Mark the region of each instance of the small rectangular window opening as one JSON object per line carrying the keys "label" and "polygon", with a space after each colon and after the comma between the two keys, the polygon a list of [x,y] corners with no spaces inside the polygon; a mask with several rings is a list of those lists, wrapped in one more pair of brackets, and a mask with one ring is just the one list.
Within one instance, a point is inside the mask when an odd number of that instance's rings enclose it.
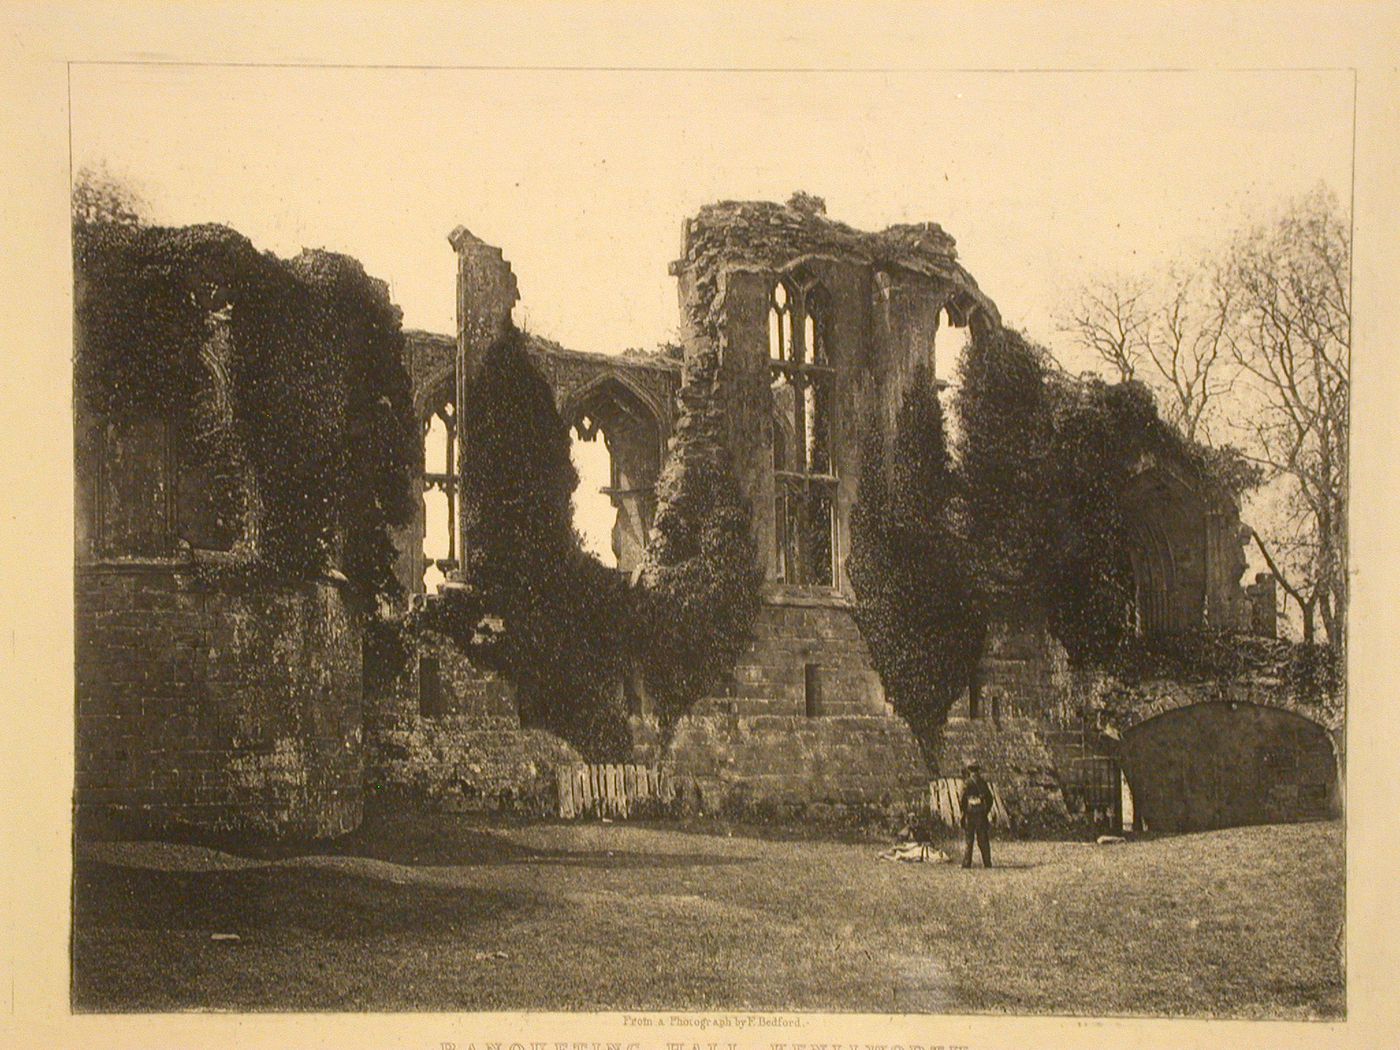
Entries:
{"label": "small rectangular window opening", "polygon": [[804,668],[805,702],[805,713],[808,718],[820,717],[822,710],[822,705],[820,665],[812,663],[807,663]]}
{"label": "small rectangular window opening", "polygon": [[424,717],[437,717],[442,714],[442,693],[438,658],[434,656],[419,656],[419,714]]}

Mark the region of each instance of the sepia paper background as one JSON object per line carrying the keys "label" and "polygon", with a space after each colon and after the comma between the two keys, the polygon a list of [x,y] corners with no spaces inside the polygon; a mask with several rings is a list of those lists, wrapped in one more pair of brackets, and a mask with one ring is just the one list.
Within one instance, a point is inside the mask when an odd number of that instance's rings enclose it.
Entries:
{"label": "sepia paper background", "polygon": [[[0,0],[0,102],[3,106],[3,310],[0,523],[5,605],[0,610],[0,665],[5,669],[0,851],[6,887],[0,947],[0,1047],[421,1047],[613,1042],[664,1050],[667,1042],[768,1047],[772,1042],[998,1047],[1400,1046],[1394,913],[1400,700],[1396,700],[1396,564],[1397,368],[1400,364],[1396,171],[1400,169],[1400,12],[1394,4],[864,4],[855,6],[756,4],[42,4]],[[982,1017],[799,1015],[801,1027],[719,1034],[678,1027],[631,1028],[611,1014],[70,1016],[68,998],[72,689],[69,170],[69,62],[122,61],[632,69],[1121,70],[1345,69],[1355,72],[1355,165],[1354,198],[1352,565],[1354,574],[1347,760],[1348,1020],[1334,1024]]]}

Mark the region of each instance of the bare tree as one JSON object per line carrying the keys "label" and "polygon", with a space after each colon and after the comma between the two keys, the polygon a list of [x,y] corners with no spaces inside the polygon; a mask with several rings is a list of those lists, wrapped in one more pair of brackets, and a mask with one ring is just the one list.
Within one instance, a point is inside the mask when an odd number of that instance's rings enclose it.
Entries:
{"label": "bare tree", "polygon": [[1282,510],[1270,527],[1254,534],[1275,579],[1300,607],[1305,641],[1313,641],[1318,616],[1330,643],[1344,645],[1348,593],[1347,530],[1350,330],[1350,236],[1334,196],[1323,187],[1294,203],[1278,222],[1250,230],[1235,240],[1218,281],[1229,296],[1229,317],[1224,338],[1247,390],[1236,427],[1246,435],[1250,455],[1282,488]]}
{"label": "bare tree", "polygon": [[1121,381],[1133,380],[1142,355],[1143,335],[1151,320],[1145,284],[1128,281],[1119,282],[1100,280],[1085,286],[1075,304],[1059,323],[1060,329],[1074,337],[1078,343],[1114,371]]}
{"label": "bare tree", "polygon": [[1168,276],[1164,292],[1143,330],[1141,352],[1148,366],[1144,368],[1149,385],[1155,389],[1163,416],[1191,440],[1208,439],[1209,415],[1220,404],[1219,399],[1230,392],[1234,383],[1223,361],[1231,295],[1228,285],[1217,280],[1207,282],[1194,274]]}
{"label": "bare tree", "polygon": [[104,165],[80,168],[74,178],[71,203],[74,227],[102,223],[126,226],[140,226],[148,222],[146,202],[132,188],[109,173]]}
{"label": "bare tree", "polygon": [[1220,282],[1177,269],[1154,281],[1097,282],[1087,287],[1059,326],[1112,370],[1120,380],[1140,379],[1155,391],[1161,413],[1189,439],[1205,438],[1217,399],[1232,388],[1225,357],[1224,332],[1229,306],[1228,288]]}

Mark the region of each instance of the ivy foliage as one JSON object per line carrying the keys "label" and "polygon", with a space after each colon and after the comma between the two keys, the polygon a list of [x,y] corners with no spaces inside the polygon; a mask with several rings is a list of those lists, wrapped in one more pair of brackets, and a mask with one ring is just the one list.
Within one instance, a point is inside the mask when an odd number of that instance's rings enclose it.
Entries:
{"label": "ivy foliage", "polygon": [[1156,412],[1147,388],[1133,382],[1110,386],[1093,379],[1056,390],[1045,467],[1046,512],[1043,555],[1039,562],[1040,586],[1051,629],[1076,665],[1108,658],[1132,633],[1134,592],[1128,531],[1120,499],[1141,440]]}
{"label": "ivy foliage", "polygon": [[678,396],[680,408],[670,452],[657,483],[658,507],[643,562],[639,592],[640,624],[645,642],[640,658],[643,676],[663,728],[668,729],[699,700],[722,690],[738,656],[750,636],[761,602],[762,573],[752,532],[749,506],[738,487],[725,437],[725,423],[717,394],[719,363],[718,350],[710,344],[687,361],[686,378]]}
{"label": "ivy foliage", "polygon": [[1012,330],[976,329],[959,362],[959,383],[955,405],[961,427],[958,457],[963,478],[968,534],[977,540],[971,549],[979,584],[998,615],[1011,620],[1033,615],[1041,598],[1036,569],[1044,547],[1044,463],[1049,437],[1050,418],[1042,356],[1024,337]]}
{"label": "ivy foliage", "polygon": [[1270,679],[1278,683],[1281,694],[1325,724],[1339,724],[1344,710],[1345,670],[1343,657],[1335,646],[1206,629],[1198,629],[1174,634],[1130,639],[1102,665],[1116,683],[1107,717],[1121,724],[1135,713],[1143,700],[1136,687],[1147,680],[1162,679],[1191,683]]}
{"label": "ivy foliage", "polygon": [[347,521],[342,562],[344,573],[378,596],[397,596],[399,587],[393,570],[397,553],[389,528],[412,521],[415,499],[411,476],[422,453],[413,419],[411,381],[404,366],[401,313],[389,300],[386,285],[367,276],[359,263],[348,256],[320,251],[302,251],[290,264],[293,274],[313,291],[311,301],[322,346],[337,348],[334,380],[344,401],[344,415],[337,442],[345,453],[341,463],[342,520]]}
{"label": "ivy foliage", "polygon": [[1259,483],[1261,474],[1229,446],[1213,449],[1188,440],[1160,416],[1151,392],[1138,381],[1109,384],[1094,378],[1072,379],[1048,368],[1049,354],[1013,331],[983,331],[975,333],[959,364],[960,386],[956,402],[961,428],[958,456],[966,513],[963,521],[976,588],[996,615],[1014,623],[1043,614],[1075,665],[1104,664],[1133,632],[1133,583],[1125,492],[1132,472],[1147,455],[1180,465],[1208,499],[1236,497]]}
{"label": "ivy foliage", "polygon": [[[276,580],[306,579],[338,565],[365,598],[397,595],[389,529],[412,520],[412,473],[416,444],[399,313],[384,286],[347,255],[306,251],[290,262],[256,250],[246,238],[225,226],[154,227],[122,222],[80,222],[74,228],[76,295],[75,387],[80,404],[110,422],[155,415],[170,421],[184,457],[226,482],[209,494],[221,519],[248,521],[257,539],[241,570]],[[231,356],[228,366],[230,422],[212,418],[212,384],[200,353],[221,323],[228,325]],[[257,503],[249,507],[243,485],[233,484],[245,463],[251,471]]]}
{"label": "ivy foliage", "polygon": [[957,482],[948,450],[942,409],[927,367],[915,370],[897,416],[891,457],[886,457],[886,444],[878,420],[867,422],[862,439],[862,481],[851,519],[851,550],[846,566],[856,597],[855,614],[895,710],[907,721],[928,756],[936,751],[938,730],[952,704],[972,680],[986,632],[985,610],[967,570],[968,549],[953,525]]}
{"label": "ivy foliage", "polygon": [[658,481],[658,508],[642,571],[641,607],[648,643],[643,654],[643,674],[662,726],[671,727],[698,699],[716,692],[723,685],[750,633],[759,608],[762,575],[751,530],[749,511],[735,480],[726,449],[712,437],[683,428]]}
{"label": "ivy foliage", "polygon": [[557,413],[550,386],[529,359],[522,334],[512,327],[489,347],[467,375],[458,431],[461,451],[463,586],[449,587],[420,614],[419,624],[448,636],[475,660],[509,677],[517,687],[522,722],[555,731],[593,761],[620,760],[631,751],[625,712],[617,687],[625,664],[630,602],[622,578],[586,553],[572,524],[572,495],[578,483],[568,429]]}

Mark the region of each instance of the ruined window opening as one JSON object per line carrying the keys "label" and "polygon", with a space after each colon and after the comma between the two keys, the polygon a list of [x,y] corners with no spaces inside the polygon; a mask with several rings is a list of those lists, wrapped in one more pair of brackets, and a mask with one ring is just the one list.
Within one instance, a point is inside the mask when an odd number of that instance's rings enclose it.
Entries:
{"label": "ruined window opening", "polygon": [[958,363],[971,340],[971,327],[962,312],[950,304],[939,312],[937,333],[935,340],[935,352],[930,359],[930,366],[936,380],[955,374]]}
{"label": "ruined window opening", "polygon": [[439,659],[434,656],[421,655],[419,659],[419,713],[421,717],[434,718],[444,714]]}
{"label": "ruined window opening", "polygon": [[827,295],[819,283],[806,281],[794,289],[785,280],[778,280],[770,293],[769,330],[770,383],[773,412],[770,441],[775,482],[774,511],[774,574],[781,583],[834,587],[838,579],[838,554],[836,502],[836,434],[834,414],[835,371],[831,366],[828,342],[830,315]]}
{"label": "ruined window opening", "polygon": [[184,423],[157,416],[98,422],[79,434],[76,450],[86,493],[86,549],[92,557],[185,557],[190,550],[229,551],[242,534],[241,494],[245,483],[237,459],[228,453],[230,412],[218,381],[213,379],[198,390],[195,408]]}
{"label": "ruined window opening", "polygon": [[804,692],[806,717],[811,718],[821,717],[822,712],[821,668],[819,664],[807,663],[804,667]]}
{"label": "ruined window opening", "polygon": [[455,403],[449,398],[429,418],[423,428],[424,473],[422,479],[424,515],[424,586],[429,592],[446,579],[446,574],[458,566],[457,522],[459,481],[456,462],[457,446]]}
{"label": "ruined window opening", "polygon": [[572,436],[571,454],[580,479],[574,497],[574,521],[587,549],[607,565],[629,576],[640,567],[657,506],[655,490],[662,454],[661,424],[658,410],[622,376],[613,375],[591,383],[581,397],[561,409]]}
{"label": "ruined window opening", "polygon": [[784,281],[779,280],[774,286],[770,295],[769,324],[769,358],[778,361],[793,361],[793,314],[792,309],[794,297]]}
{"label": "ruined window opening", "polygon": [[596,420],[584,414],[572,428],[571,456],[579,476],[579,483],[574,496],[574,511],[575,523],[586,549],[610,567],[618,566],[620,538],[617,534],[617,511],[611,493],[619,488],[619,473],[606,436]]}
{"label": "ruined window opening", "polygon": [[174,508],[172,497],[174,474],[171,427],[167,420],[159,418],[140,418],[105,424],[96,432],[97,495],[96,502],[96,552],[100,557],[115,556],[167,557],[173,552]]}
{"label": "ruined window opening", "polygon": [[816,284],[807,290],[804,299],[804,341],[809,363],[816,365],[827,365],[827,330],[830,313],[828,297],[823,286]]}

